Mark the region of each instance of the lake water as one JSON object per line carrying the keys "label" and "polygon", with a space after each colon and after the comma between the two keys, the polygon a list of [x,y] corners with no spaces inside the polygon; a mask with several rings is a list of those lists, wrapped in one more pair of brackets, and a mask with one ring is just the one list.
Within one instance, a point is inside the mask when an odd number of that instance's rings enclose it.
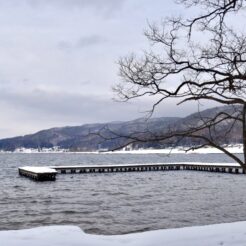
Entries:
{"label": "lake water", "polygon": [[71,154],[65,153],[63,154],[0,154],[0,230],[21,229],[47,225],[75,225],[79,226],[88,233],[103,234],[118,234],[149,230],[199,225],[246,220],[246,176],[242,175],[202,172],[182,171],[152,172],[112,173],[104,174],[75,174],[57,175],[56,182],[37,182],[18,176],[17,167],[28,165],[68,165],[101,164],[143,163],[192,161],[197,162],[233,162],[222,154],[174,154],[170,156],[154,154]]}

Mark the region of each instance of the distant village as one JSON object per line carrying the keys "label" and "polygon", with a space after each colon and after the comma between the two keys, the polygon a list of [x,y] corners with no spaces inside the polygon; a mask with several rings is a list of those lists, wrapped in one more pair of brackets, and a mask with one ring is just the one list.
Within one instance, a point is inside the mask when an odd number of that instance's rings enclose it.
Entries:
{"label": "distant village", "polygon": [[40,149],[34,148],[23,148],[25,147],[18,148],[13,151],[8,151],[0,150],[0,153],[60,153],[69,152],[69,150],[67,149],[63,149],[58,146],[55,146],[51,148],[38,148]]}
{"label": "distant village", "polygon": [[[215,148],[209,147],[205,147],[197,149],[194,145],[194,150],[191,150],[191,148],[187,146],[181,146],[161,148],[146,148],[140,147],[136,145],[129,144],[128,146],[123,147],[123,148],[116,151],[114,151],[104,148],[98,148],[97,150],[91,151],[80,150],[78,149],[74,150],[62,148],[58,146],[56,146],[49,148],[27,148],[23,147],[17,148],[16,149],[12,151],[0,150],[0,153],[111,153],[132,153],[139,154],[143,153],[148,154],[146,153],[153,154],[159,154],[163,153],[164,154],[168,154],[172,153],[174,154],[183,153],[187,153],[188,148],[189,149],[188,153],[198,153],[202,154],[209,153],[221,153],[221,151],[220,151]],[[227,150],[233,153],[239,153],[239,154],[243,152],[243,145],[241,144],[226,144],[228,145],[223,145]]]}

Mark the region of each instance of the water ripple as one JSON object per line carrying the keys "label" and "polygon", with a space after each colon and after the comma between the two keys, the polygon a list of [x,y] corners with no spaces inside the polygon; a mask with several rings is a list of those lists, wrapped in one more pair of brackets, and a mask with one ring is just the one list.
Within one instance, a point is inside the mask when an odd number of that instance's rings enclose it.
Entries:
{"label": "water ripple", "polygon": [[[59,225],[68,224],[77,225],[87,232],[91,233],[112,234],[135,232],[165,228],[169,228],[246,220],[246,204],[244,200],[246,193],[246,176],[240,175],[220,174],[216,173],[183,171],[128,173],[82,175],[59,175],[56,182],[48,182],[38,183],[18,176],[16,168],[22,164],[27,165],[74,165],[83,164],[136,163],[192,161],[200,161],[204,160],[204,155],[173,155],[169,157],[162,155],[127,155],[59,154],[0,154],[0,164],[2,168],[0,175],[0,230],[13,229],[20,229],[46,225]],[[205,156],[207,161],[222,162],[231,162],[223,154],[210,154]]]}

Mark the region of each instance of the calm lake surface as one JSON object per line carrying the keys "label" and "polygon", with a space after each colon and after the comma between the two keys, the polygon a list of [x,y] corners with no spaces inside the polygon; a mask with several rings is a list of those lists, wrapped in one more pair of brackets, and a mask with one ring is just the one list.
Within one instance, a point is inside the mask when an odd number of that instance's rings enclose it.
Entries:
{"label": "calm lake surface", "polygon": [[202,172],[182,171],[154,172],[112,173],[104,174],[75,174],[57,175],[56,182],[36,182],[19,176],[17,170],[18,166],[33,165],[65,165],[143,163],[192,161],[205,162],[233,162],[222,154],[174,154],[170,156],[157,154],[105,154],[45,154],[0,154],[0,230],[21,229],[47,225],[75,225],[79,226],[88,233],[103,234],[118,234],[149,230],[199,225],[246,220],[246,176],[242,175]]}

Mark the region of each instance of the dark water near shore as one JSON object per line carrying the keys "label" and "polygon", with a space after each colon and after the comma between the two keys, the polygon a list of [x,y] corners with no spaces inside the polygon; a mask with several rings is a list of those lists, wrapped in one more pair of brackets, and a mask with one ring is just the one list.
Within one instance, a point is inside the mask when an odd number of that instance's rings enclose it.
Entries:
{"label": "dark water near shore", "polygon": [[58,175],[56,182],[44,182],[40,183],[18,176],[17,167],[27,165],[64,165],[141,163],[193,161],[200,162],[232,162],[222,154],[174,154],[169,157],[165,155],[151,154],[144,155],[140,154],[62,154],[0,154],[0,230],[19,229],[48,225],[78,225],[86,232],[100,234],[118,234],[149,230],[199,225],[246,220],[246,176],[204,172],[181,171],[155,172],[111,173],[107,174],[74,174]]}

